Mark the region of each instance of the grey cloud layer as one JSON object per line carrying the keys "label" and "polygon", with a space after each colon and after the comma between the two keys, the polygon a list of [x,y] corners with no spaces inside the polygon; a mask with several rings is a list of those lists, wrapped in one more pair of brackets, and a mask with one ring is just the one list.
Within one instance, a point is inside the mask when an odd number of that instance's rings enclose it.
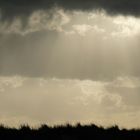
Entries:
{"label": "grey cloud layer", "polygon": [[140,1],[138,0],[107,0],[109,1],[101,0],[38,0],[15,0],[1,0],[0,3],[0,7],[2,15],[2,19],[11,19],[15,17],[21,17],[25,18],[27,17],[33,12],[37,10],[46,10],[51,8],[57,6],[61,7],[67,10],[99,10],[104,9],[107,13],[112,14],[124,14],[129,15],[139,16],[140,12]]}

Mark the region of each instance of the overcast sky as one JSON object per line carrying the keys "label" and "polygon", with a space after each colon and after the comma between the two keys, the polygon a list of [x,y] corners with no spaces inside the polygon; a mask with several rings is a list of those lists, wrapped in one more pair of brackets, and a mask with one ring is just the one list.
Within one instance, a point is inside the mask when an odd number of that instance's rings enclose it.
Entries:
{"label": "overcast sky", "polygon": [[28,123],[34,126],[44,123],[51,124],[59,124],[67,122],[74,123],[78,122],[85,123],[95,123],[103,126],[117,124],[122,127],[132,128],[133,127],[140,127],[140,92],[140,38],[140,0],[107,0],[109,1],[101,0],[39,0],[1,0],[0,3],[0,123],[12,126],[18,126],[23,123]]}

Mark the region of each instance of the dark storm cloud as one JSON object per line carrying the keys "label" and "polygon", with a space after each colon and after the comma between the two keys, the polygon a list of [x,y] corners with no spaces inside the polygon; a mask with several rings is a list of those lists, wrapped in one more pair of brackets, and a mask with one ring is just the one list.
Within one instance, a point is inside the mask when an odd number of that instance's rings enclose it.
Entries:
{"label": "dark storm cloud", "polygon": [[139,16],[140,12],[140,1],[138,0],[1,0],[0,3],[0,7],[2,15],[2,19],[13,19],[14,17],[18,17],[27,18],[33,11],[40,10],[46,10],[56,6],[61,7],[67,10],[99,10],[103,9],[108,13],[112,15],[115,14],[123,14],[130,15]]}

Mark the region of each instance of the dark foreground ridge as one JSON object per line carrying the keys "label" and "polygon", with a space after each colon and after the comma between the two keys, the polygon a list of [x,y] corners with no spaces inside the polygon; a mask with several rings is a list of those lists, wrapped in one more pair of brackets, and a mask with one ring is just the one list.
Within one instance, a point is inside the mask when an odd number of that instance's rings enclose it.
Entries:
{"label": "dark foreground ridge", "polygon": [[50,127],[46,125],[42,125],[39,129],[31,128],[30,127],[25,125],[20,127],[19,129],[5,127],[1,125],[0,128],[0,140],[43,140],[140,140],[140,130],[136,129],[126,130],[128,129],[119,129],[118,126],[113,126],[109,128],[107,128],[99,127],[93,124],[89,125],[84,125],[78,124],[74,126],[73,126],[69,124],[66,125]]}

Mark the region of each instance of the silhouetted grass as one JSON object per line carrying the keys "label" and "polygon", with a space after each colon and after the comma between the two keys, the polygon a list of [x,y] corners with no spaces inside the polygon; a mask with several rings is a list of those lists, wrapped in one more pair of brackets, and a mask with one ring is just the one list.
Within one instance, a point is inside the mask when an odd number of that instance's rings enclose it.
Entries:
{"label": "silhouetted grass", "polygon": [[19,129],[6,127],[2,125],[0,125],[0,140],[24,140],[140,140],[140,130],[138,129],[133,129],[129,130],[125,129],[120,130],[118,127],[119,126],[113,126],[109,128],[105,128],[97,126],[93,124],[89,125],[82,125],[78,123],[77,125],[73,126],[69,124],[65,125],[61,125],[52,127],[46,126],[48,125],[43,125],[37,129],[33,128],[31,128],[27,125],[22,125]]}

